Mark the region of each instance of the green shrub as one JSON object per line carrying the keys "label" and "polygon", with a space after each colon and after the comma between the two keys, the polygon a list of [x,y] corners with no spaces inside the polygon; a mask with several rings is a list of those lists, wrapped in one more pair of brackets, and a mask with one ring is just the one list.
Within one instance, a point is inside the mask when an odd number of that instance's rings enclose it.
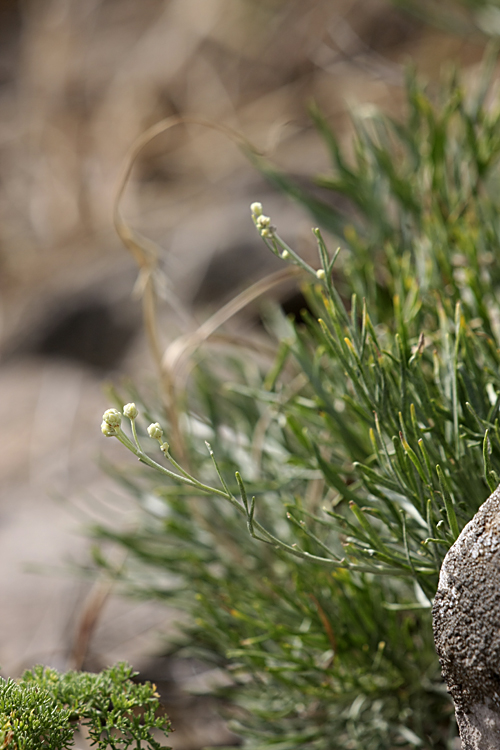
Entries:
{"label": "green shrub", "polygon": [[[355,122],[354,157],[348,161],[324,117],[315,109],[312,116],[328,148],[332,168],[316,182],[344,201],[317,198],[255,153],[248,155],[272,182],[308,208],[321,226],[342,239],[344,249],[332,256],[317,229],[319,270],[310,267],[282,240],[257,203],[252,206],[254,223],[270,250],[310,275],[302,288],[309,308],[296,323],[275,308],[267,309],[265,320],[278,352],[274,364],[238,353],[198,361],[182,414],[184,466],[174,460],[178,446],[165,444],[160,424],[146,427],[128,405],[133,429],[132,439],[121,429],[119,412],[106,412],[103,432],[118,437],[149,469],[115,469],[115,475],[137,499],[138,513],[134,529],[94,528],[97,540],[112,540],[129,550],[128,565],[119,573],[128,591],[169,602],[190,612],[190,622],[176,648],[227,668],[235,683],[225,691],[239,707],[232,718],[247,747],[370,749],[402,747],[451,748],[456,734],[452,706],[442,682],[432,640],[430,607],[444,553],[500,479],[500,221],[499,202],[500,108],[487,102],[488,79],[496,59],[490,54],[481,80],[468,95],[454,75],[433,99],[409,76],[407,114],[402,123],[377,114]],[[160,403],[149,396],[147,405],[134,393],[140,411],[170,429]],[[131,393],[115,396],[120,411]],[[152,460],[157,440],[165,456]],[[206,453],[202,438],[214,445]]]}
{"label": "green shrub", "polygon": [[137,675],[126,663],[120,663],[97,674],[72,671],[62,674],[53,669],[41,666],[25,672],[19,681],[3,680],[0,684],[0,747],[12,750],[64,750],[74,745],[74,733],[81,727],[85,728],[91,743],[100,750],[124,750],[130,747],[154,750],[168,750],[151,735],[152,729],[159,729],[166,733],[171,725],[167,718],[159,715],[158,697],[155,686],[149,683],[135,684],[131,679]]}

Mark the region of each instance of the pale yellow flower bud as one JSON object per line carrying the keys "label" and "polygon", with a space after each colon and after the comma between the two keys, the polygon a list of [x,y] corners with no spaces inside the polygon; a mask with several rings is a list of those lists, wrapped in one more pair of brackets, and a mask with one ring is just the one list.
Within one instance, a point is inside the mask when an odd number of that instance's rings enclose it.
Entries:
{"label": "pale yellow flower bud", "polygon": [[269,216],[263,215],[259,215],[257,219],[256,223],[259,228],[268,227],[270,226],[271,220]]}
{"label": "pale yellow flower bud", "polygon": [[253,202],[250,207],[252,214],[257,217],[261,215],[263,210],[262,204],[259,202]]}
{"label": "pale yellow flower bud", "polygon": [[161,439],[163,435],[163,431],[159,423],[154,423],[149,425],[147,429],[148,433],[151,438],[159,440]]}
{"label": "pale yellow flower bud", "polygon": [[117,433],[114,427],[104,420],[101,425],[101,430],[104,436],[108,437],[112,437],[117,435]]}
{"label": "pale yellow flower bud", "polygon": [[139,413],[135,403],[129,403],[124,406],[123,410],[123,414],[128,418],[131,420],[136,419]]}
{"label": "pale yellow flower bud", "polygon": [[103,415],[103,422],[105,422],[109,425],[113,427],[119,427],[121,424],[122,414],[116,409],[112,408],[105,411]]}

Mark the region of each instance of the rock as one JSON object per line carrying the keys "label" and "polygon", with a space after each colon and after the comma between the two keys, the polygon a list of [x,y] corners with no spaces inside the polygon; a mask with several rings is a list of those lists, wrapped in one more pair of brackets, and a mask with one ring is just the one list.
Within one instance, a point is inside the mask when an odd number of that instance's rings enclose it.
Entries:
{"label": "rock", "polygon": [[463,750],[498,750],[500,746],[500,485],[482,506],[472,520],[468,523],[446,555],[441,568],[438,588],[433,607],[433,624],[435,643],[445,681],[453,698]]}

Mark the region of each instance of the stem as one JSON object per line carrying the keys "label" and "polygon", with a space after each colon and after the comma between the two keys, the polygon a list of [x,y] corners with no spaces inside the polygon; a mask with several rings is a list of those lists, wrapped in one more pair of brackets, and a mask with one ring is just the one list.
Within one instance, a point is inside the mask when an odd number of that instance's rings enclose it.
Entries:
{"label": "stem", "polygon": [[135,419],[131,419],[131,426],[132,432],[136,446],[139,451],[143,451],[142,450],[138,437],[136,427]]}
{"label": "stem", "polygon": [[[172,479],[210,494],[214,494],[228,500],[240,513],[248,518],[248,511],[230,492],[206,485],[188,474],[168,455],[169,460],[181,473],[175,473],[153,460],[139,447],[132,442],[123,431],[119,428],[117,432],[117,438],[127,448],[142,462]],[[336,567],[345,567],[344,562],[314,555],[294,546],[287,544],[276,537],[258,522],[252,518],[252,525],[251,536],[258,539],[255,530],[266,538],[260,540],[265,541],[295,556]]]}

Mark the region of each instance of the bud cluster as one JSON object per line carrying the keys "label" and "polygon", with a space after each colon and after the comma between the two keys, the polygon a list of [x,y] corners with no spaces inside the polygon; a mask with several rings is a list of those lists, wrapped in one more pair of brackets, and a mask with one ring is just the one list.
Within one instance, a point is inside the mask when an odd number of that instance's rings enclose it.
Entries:
{"label": "bud cluster", "polygon": [[103,415],[103,420],[101,426],[101,430],[103,434],[107,437],[111,437],[117,435],[121,425],[121,421],[122,417],[121,413],[116,409],[111,408],[105,411]]}
{"label": "bud cluster", "polygon": [[256,227],[262,237],[267,238],[274,236],[276,229],[275,227],[271,225],[271,221],[270,217],[263,214],[263,209],[261,203],[256,202],[251,204],[250,209],[251,207],[252,217]]}

